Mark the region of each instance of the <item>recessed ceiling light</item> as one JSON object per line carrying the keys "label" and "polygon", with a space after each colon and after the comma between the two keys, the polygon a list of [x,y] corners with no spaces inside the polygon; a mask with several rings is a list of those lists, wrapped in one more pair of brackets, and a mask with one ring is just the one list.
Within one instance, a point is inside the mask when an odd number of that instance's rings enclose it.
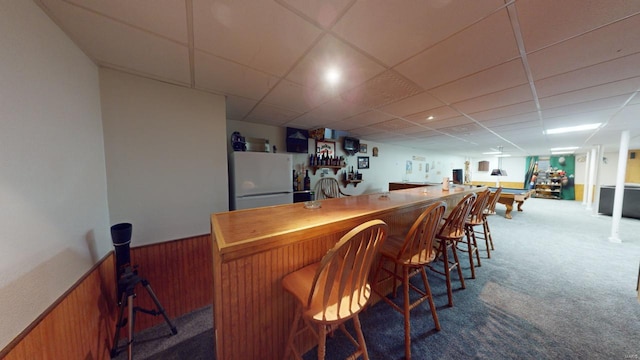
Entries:
{"label": "recessed ceiling light", "polygon": [[560,151],[575,150],[580,148],[576,146],[571,146],[573,147],[563,147],[551,148],[550,151]]}
{"label": "recessed ceiling light", "polygon": [[429,117],[428,115],[427,120],[432,120],[436,118],[432,115],[430,116]]}
{"label": "recessed ceiling light", "polygon": [[488,155],[497,155],[501,153],[500,151],[494,151],[492,152],[484,152],[481,154]]}
{"label": "recessed ceiling light", "polygon": [[593,124],[587,124],[569,127],[550,129],[543,131],[544,134],[557,134],[571,132],[576,132],[581,131],[592,130],[597,128],[602,124],[600,123],[597,123]]}
{"label": "recessed ceiling light", "polygon": [[341,73],[338,68],[332,67],[327,70],[325,74],[325,78],[328,84],[333,85],[335,85],[339,83],[341,78]]}
{"label": "recessed ceiling light", "polygon": [[566,154],[573,154],[574,152],[575,151],[571,151],[567,150],[568,151],[551,151],[552,156],[553,155]]}

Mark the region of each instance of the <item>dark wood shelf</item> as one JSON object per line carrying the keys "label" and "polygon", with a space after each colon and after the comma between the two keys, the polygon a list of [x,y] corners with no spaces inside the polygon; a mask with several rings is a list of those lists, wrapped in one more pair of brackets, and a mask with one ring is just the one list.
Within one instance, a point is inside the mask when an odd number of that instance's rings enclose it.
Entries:
{"label": "dark wood shelf", "polygon": [[333,169],[334,175],[336,175],[338,171],[339,170],[345,167],[346,166],[336,166],[323,165],[319,166],[310,166],[314,176],[316,173],[317,169],[325,168],[329,169]]}

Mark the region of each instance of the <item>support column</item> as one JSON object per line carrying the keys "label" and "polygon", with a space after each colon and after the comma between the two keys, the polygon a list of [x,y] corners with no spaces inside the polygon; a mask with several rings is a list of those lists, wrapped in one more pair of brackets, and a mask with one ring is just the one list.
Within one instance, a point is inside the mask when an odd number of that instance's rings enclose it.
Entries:
{"label": "support column", "polygon": [[598,215],[600,196],[600,173],[601,173],[600,169],[603,163],[604,153],[604,148],[601,144],[596,146],[597,152],[597,158],[595,162],[596,163],[595,170],[595,176],[593,202],[593,215],[596,216]]}
{"label": "support column", "polygon": [[586,209],[590,210],[592,209],[593,197],[593,192],[595,173],[595,167],[596,167],[595,163],[597,158],[596,150],[595,148],[591,150],[591,159],[589,167],[589,171],[588,190],[587,205]]}
{"label": "support column", "polygon": [[624,186],[626,173],[627,157],[629,145],[630,133],[628,130],[623,131],[621,136],[617,171],[615,192],[614,193],[614,198],[612,218],[611,236],[609,237],[609,241],[617,243],[621,243],[621,239],[619,237],[619,228],[624,197]]}
{"label": "support column", "polygon": [[585,169],[584,180],[583,193],[583,197],[582,205],[587,205],[588,203],[587,202],[588,190],[590,186],[589,180],[589,176],[591,156],[590,152],[586,152]]}

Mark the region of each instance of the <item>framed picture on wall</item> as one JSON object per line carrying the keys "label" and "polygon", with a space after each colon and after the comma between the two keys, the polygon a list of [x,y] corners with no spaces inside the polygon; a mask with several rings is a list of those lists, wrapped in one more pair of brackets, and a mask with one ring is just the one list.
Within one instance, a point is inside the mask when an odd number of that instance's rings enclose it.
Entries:
{"label": "framed picture on wall", "polygon": [[336,155],[335,148],[335,142],[329,141],[323,141],[317,140],[316,143],[316,153],[318,156],[322,156],[326,154],[327,157],[333,157]]}
{"label": "framed picture on wall", "polygon": [[359,153],[367,153],[367,144],[364,144],[360,143],[359,148]]}
{"label": "framed picture on wall", "polygon": [[368,156],[364,157],[360,156],[357,158],[358,168],[359,169],[369,169],[369,158]]}

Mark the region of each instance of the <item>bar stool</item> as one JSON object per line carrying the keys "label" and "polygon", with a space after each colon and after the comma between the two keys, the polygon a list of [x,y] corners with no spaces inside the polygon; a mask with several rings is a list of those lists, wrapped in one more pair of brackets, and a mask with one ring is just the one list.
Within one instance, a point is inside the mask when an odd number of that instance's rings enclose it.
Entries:
{"label": "bar stool", "polygon": [[[411,359],[410,311],[427,299],[430,307],[436,330],[441,330],[427,277],[424,267],[435,259],[435,251],[433,243],[437,229],[446,209],[446,202],[436,202],[427,208],[416,220],[404,238],[390,235],[380,250],[380,259],[374,275],[373,290],[377,295],[394,309],[402,314],[404,318],[405,346],[405,356],[407,360]],[[403,289],[403,308],[399,306],[380,292],[379,285],[391,278],[393,279],[393,297],[396,296],[397,280],[402,281]],[[425,291],[410,283],[410,278],[417,274],[421,275]],[[410,288],[419,294],[419,298],[411,302],[409,295]],[[386,262],[394,264],[393,272],[383,266]],[[402,276],[398,275],[398,267],[402,267]],[[389,276],[381,279],[380,275],[384,272]]]}
{"label": "bar stool", "polygon": [[[484,229],[484,213],[486,209],[491,191],[487,189],[478,194],[476,199],[465,222],[465,230],[466,240],[463,238],[456,243],[459,246],[466,243],[467,250],[459,248],[457,250],[468,251],[471,273],[471,278],[475,280],[475,269],[473,257],[475,253],[478,268],[481,266],[481,262],[477,242],[475,227],[482,225]],[[486,242],[486,236],[484,238]]]}
{"label": "bar stool", "polygon": [[484,236],[487,254],[487,258],[491,258],[491,250],[494,250],[494,247],[491,233],[488,221],[488,215],[495,215],[495,208],[498,200],[502,191],[502,187],[499,187],[496,191],[491,194],[488,204],[483,214],[483,226]]}
{"label": "bar stool", "polygon": [[[448,301],[448,306],[453,307],[451,276],[450,274],[452,269],[457,268],[457,270],[462,289],[464,289],[465,285],[456,249],[456,242],[460,240],[465,234],[465,221],[477,196],[475,193],[469,193],[461,200],[451,212],[448,217],[445,218],[436,235],[437,244],[435,246],[437,249],[436,258],[442,260],[444,267],[443,272],[433,267],[433,262],[429,267],[432,271],[445,275],[447,287]],[[453,257],[453,261],[449,260],[448,251],[451,250]]]}
{"label": "bar stool", "polygon": [[[295,337],[308,329],[318,339],[318,359],[322,360],[325,356],[326,335],[339,327],[357,348],[351,358],[356,358],[361,355],[368,360],[368,354],[358,315],[370,298],[371,287],[368,281],[370,269],[376,254],[385,240],[389,228],[382,220],[372,220],[356,227],[343,236],[333,248],[317,263],[312,264],[285,276],[282,282],[283,288],[295,297],[296,303],[296,310],[286,346],[284,359],[288,359],[292,350],[296,359],[303,359],[294,345]],[[357,340],[347,331],[344,324],[348,319],[353,319]],[[299,329],[300,320],[304,321],[304,327]]]}

